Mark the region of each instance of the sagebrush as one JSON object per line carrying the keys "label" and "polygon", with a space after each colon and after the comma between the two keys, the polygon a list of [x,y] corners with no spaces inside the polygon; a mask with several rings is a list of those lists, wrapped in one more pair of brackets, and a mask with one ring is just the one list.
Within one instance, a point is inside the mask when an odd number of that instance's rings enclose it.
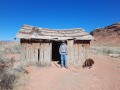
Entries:
{"label": "sagebrush", "polygon": [[107,55],[111,54],[118,55],[119,58],[120,56],[120,47],[110,46],[106,46],[96,45],[92,45],[91,48],[91,52],[97,54]]}

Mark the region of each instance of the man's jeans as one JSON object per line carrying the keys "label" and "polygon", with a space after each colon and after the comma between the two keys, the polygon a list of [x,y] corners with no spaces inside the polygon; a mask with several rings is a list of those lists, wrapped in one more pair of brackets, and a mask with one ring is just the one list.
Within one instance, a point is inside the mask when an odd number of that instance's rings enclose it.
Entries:
{"label": "man's jeans", "polygon": [[67,64],[68,58],[67,54],[61,54],[61,66],[63,66],[67,67],[68,65]]}

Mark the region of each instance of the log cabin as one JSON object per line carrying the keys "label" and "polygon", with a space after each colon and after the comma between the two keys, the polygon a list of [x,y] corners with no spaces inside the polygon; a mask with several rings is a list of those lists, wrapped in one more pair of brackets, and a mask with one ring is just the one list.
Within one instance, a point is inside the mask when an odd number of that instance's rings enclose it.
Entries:
{"label": "log cabin", "polygon": [[95,39],[94,38],[94,37],[81,28],[65,29],[51,29],[38,27],[27,25],[23,25],[19,31],[16,35],[17,36],[15,37],[20,39],[21,49],[21,60],[28,64],[36,64],[40,66],[51,66],[51,62],[54,61],[60,61],[59,48],[60,45],[62,41],[65,41],[68,47],[68,54],[69,60],[68,60],[69,65],[76,66],[82,66],[82,65],[87,58],[89,58],[90,45],[90,41]]}

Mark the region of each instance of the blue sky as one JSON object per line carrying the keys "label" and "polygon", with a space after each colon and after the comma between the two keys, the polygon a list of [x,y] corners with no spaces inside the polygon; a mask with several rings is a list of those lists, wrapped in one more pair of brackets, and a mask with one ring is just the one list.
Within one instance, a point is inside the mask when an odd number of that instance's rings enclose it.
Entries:
{"label": "blue sky", "polygon": [[42,27],[49,28],[57,29],[74,28],[82,28],[89,32],[96,28],[103,27],[120,21],[120,0],[0,0],[0,40],[13,40],[16,34],[24,23],[29,25]]}

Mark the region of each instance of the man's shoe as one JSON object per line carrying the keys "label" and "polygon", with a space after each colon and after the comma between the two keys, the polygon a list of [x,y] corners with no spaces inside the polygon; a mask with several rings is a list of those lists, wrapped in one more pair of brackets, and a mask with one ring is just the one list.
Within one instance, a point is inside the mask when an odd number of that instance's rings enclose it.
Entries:
{"label": "man's shoe", "polygon": [[63,66],[60,67],[63,68]]}
{"label": "man's shoe", "polygon": [[69,69],[67,68],[69,67],[65,66],[66,69]]}

